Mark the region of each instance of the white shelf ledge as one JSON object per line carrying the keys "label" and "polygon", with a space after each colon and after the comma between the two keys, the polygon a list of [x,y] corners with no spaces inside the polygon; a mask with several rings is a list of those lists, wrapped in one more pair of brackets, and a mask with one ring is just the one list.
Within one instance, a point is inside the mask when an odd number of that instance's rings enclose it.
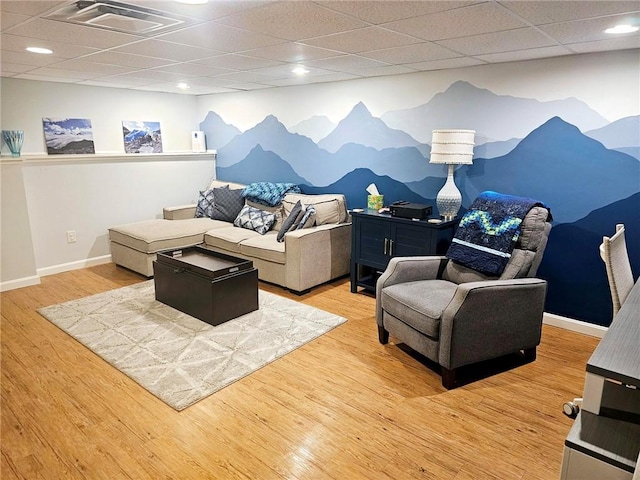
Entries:
{"label": "white shelf ledge", "polygon": [[66,164],[99,163],[136,162],[146,162],[169,161],[181,160],[200,161],[210,161],[215,160],[217,152],[214,150],[204,153],[182,152],[147,154],[105,153],[93,154],[67,155],[48,155],[44,154],[28,155],[23,155],[19,157],[5,156],[0,157],[0,164],[6,165],[13,164]]}

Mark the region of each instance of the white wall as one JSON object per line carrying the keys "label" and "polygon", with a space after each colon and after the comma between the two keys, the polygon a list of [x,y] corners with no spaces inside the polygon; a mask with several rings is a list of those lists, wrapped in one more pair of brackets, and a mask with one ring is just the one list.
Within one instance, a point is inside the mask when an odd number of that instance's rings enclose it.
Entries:
{"label": "white wall", "polygon": [[[196,100],[193,96],[2,78],[1,83],[1,128],[25,130],[25,139],[21,158],[1,157],[2,177],[0,291],[39,282],[39,276],[108,260],[109,252],[107,229],[112,225],[160,217],[163,207],[191,203],[197,199],[199,189],[203,189],[215,175],[214,155],[178,154],[191,151],[191,131],[197,130]],[[97,156],[47,156],[42,125],[42,117],[91,119]],[[160,121],[164,155],[125,155],[122,134],[122,120]],[[76,230],[77,243],[66,243],[67,230]],[[9,153],[3,145],[2,154]]]}
{"label": "white wall", "polygon": [[[199,121],[196,117],[196,96],[111,88],[2,78],[0,91],[2,96],[0,124],[3,130],[12,129],[25,131],[25,137],[22,155],[46,154],[42,118],[80,118],[91,119],[96,153],[124,153],[122,121],[136,120],[161,122],[163,152],[183,152],[191,150],[191,131],[195,130]],[[8,151],[3,147],[3,153]]]}

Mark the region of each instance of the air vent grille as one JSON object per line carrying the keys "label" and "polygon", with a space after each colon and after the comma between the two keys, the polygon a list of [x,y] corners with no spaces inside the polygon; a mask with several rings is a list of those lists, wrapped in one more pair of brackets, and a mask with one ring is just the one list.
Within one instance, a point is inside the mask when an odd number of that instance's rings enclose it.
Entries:
{"label": "air vent grille", "polygon": [[185,26],[189,23],[188,19],[182,18],[175,15],[135,5],[131,5],[110,0],[81,0],[64,7],[46,16],[45,18],[92,27],[139,35],[153,35],[173,30]]}

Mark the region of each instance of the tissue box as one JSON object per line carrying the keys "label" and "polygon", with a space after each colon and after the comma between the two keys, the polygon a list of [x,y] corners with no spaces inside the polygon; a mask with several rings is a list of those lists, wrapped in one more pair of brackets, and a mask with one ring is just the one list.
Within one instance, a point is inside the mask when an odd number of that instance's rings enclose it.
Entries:
{"label": "tissue box", "polygon": [[382,195],[368,195],[367,199],[367,203],[368,209],[372,209],[377,210],[383,207],[383,200],[384,196]]}

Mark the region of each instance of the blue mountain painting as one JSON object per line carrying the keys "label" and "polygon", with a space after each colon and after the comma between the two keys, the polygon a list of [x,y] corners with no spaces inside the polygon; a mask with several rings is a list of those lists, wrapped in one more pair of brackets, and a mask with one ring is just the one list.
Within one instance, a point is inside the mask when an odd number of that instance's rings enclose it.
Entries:
{"label": "blue mountain painting", "polygon": [[[432,205],[436,214],[435,197],[445,182],[446,166],[429,163],[428,145],[420,143],[406,125],[423,132],[446,125],[479,130],[473,164],[457,168],[455,180],[463,196],[462,214],[481,191],[489,190],[535,198],[549,205],[555,219],[544,259],[537,275],[549,281],[546,311],[607,326],[611,319],[611,305],[606,274],[597,250],[603,235],[612,235],[618,222],[627,225],[627,244],[636,278],[640,270],[640,224],[637,220],[640,209],[640,161],[630,153],[640,150],[634,129],[640,117],[629,117],[608,125],[604,118],[576,99],[548,102],[497,95],[464,82],[456,82],[425,105],[386,114],[379,120],[361,102],[325,137],[292,133],[272,114],[245,133],[226,123],[212,111],[200,126],[211,137],[218,139],[217,175],[219,179],[247,183],[255,181],[292,182],[300,185],[305,193],[344,193],[349,208],[366,207],[367,185],[374,183],[385,197],[385,205],[401,200]],[[322,124],[326,130],[327,121],[316,119],[303,125]],[[483,135],[497,140],[485,142]]]}
{"label": "blue mountain painting", "polygon": [[599,255],[599,247],[603,236],[612,236],[615,232],[615,225],[622,222],[625,226],[625,238],[634,278],[638,278],[640,270],[640,224],[637,219],[640,208],[640,192],[594,211],[585,217],[573,223],[554,226],[551,231],[550,237],[538,275],[549,282],[545,311],[605,326],[610,324],[612,317],[612,305],[605,267]]}

